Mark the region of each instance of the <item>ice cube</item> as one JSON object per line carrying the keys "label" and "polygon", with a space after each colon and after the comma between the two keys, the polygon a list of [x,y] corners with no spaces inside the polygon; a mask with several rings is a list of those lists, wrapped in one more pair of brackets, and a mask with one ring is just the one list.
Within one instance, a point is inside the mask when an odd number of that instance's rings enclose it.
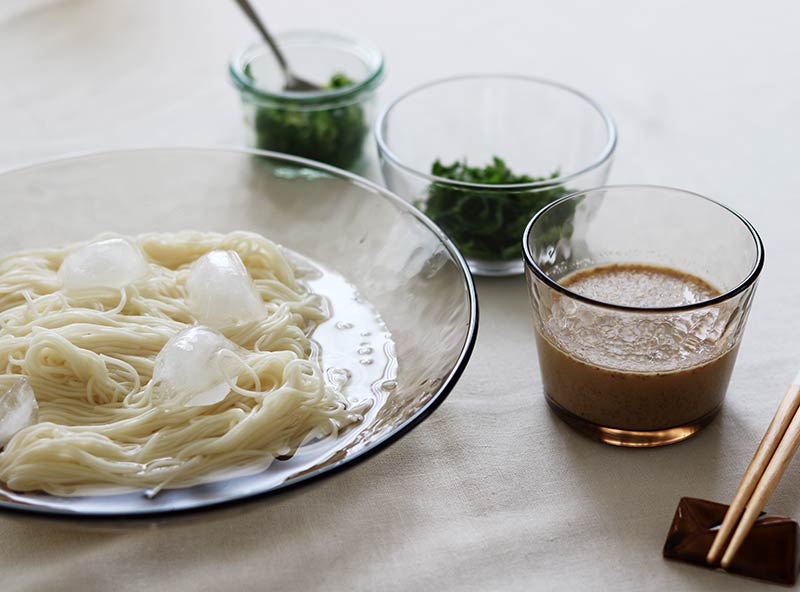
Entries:
{"label": "ice cube", "polygon": [[187,295],[187,302],[192,313],[200,323],[215,328],[220,328],[263,318],[267,311],[239,255],[234,251],[214,250],[198,259],[193,265],[186,283]]}
{"label": "ice cube", "polygon": [[77,290],[95,288],[104,288],[119,289],[148,274],[148,265],[139,247],[125,238],[111,238],[90,243],[67,255],[59,268],[58,275],[64,288],[68,290]]}
{"label": "ice cube", "polygon": [[[239,348],[215,330],[202,326],[193,326],[179,333],[168,341],[156,357],[153,378],[153,382],[157,398],[168,406],[202,406],[215,404],[223,400],[231,392],[224,375],[233,376],[242,363],[237,360]],[[220,355],[222,351],[232,352]]]}
{"label": "ice cube", "polygon": [[37,423],[38,419],[38,406],[35,395],[26,378],[21,377],[13,386],[0,396],[0,447],[4,447],[18,431]]}

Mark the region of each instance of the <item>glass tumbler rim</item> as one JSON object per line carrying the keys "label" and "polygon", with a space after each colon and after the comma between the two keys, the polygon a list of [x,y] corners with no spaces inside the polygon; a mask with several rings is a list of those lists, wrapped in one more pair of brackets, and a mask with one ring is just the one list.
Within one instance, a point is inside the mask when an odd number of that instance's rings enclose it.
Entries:
{"label": "glass tumbler rim", "polygon": [[[392,100],[381,112],[376,119],[373,130],[381,157],[387,159],[407,173],[430,182],[453,187],[491,192],[537,190],[563,185],[601,166],[610,160],[614,153],[618,138],[617,127],[608,110],[589,95],[566,84],[542,77],[505,73],[467,73],[435,79],[409,89]],[[487,184],[458,181],[430,174],[419,170],[405,163],[390,147],[384,133],[385,124],[393,109],[410,96],[433,87],[449,83],[477,79],[488,79],[511,80],[528,82],[564,91],[584,101],[597,112],[605,124],[607,135],[607,142],[597,156],[592,159],[590,163],[566,175],[534,182],[507,184]]]}
{"label": "glass tumbler rim", "polygon": [[336,89],[324,89],[317,91],[282,91],[272,92],[257,86],[256,81],[246,71],[247,66],[253,59],[256,52],[270,52],[263,41],[252,43],[236,53],[230,60],[228,70],[232,82],[241,92],[245,92],[264,102],[299,106],[323,104],[329,102],[338,103],[353,99],[376,89],[383,80],[385,62],[382,54],[378,48],[370,42],[327,31],[303,29],[289,31],[276,35],[277,39],[287,41],[317,40],[321,45],[344,48],[361,59],[370,70],[364,79],[351,85]]}
{"label": "glass tumbler rim", "polygon": [[[746,290],[756,283],[763,268],[765,258],[763,241],[754,227],[747,219],[732,208],[720,202],[695,192],[668,186],[652,184],[616,184],[596,187],[571,193],[552,202],[536,213],[526,226],[522,239],[522,249],[526,268],[550,288],[580,302],[607,309],[635,313],[647,313],[652,314],[681,312],[701,309],[727,301]],[[741,222],[749,232],[756,248],[755,263],[743,280],[735,286],[715,297],[693,303],[666,307],[643,307],[615,304],[587,297],[571,290],[549,277],[537,264],[530,248],[530,236],[537,221],[550,210],[565,202],[593,193],[608,190],[658,190],[682,194],[702,199],[725,210]]]}

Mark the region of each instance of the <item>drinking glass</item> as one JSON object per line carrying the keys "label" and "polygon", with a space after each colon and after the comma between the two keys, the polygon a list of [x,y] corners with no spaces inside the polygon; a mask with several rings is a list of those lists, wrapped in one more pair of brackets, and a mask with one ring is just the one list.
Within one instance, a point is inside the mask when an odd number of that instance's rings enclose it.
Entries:
{"label": "drinking glass", "polygon": [[[650,186],[608,186],[571,194],[542,209],[529,223],[522,240],[542,381],[547,402],[562,419],[585,434],[610,444],[625,446],[656,446],[681,441],[697,432],[714,418],[722,405],[764,259],[763,245],[752,224],[728,207],[698,194],[673,188]],[[577,272],[604,265],[633,265],[662,268],[701,279],[716,290],[716,295],[687,303],[664,306],[659,294],[649,294],[634,307],[623,293],[610,292],[602,301],[572,291],[566,278]]]}

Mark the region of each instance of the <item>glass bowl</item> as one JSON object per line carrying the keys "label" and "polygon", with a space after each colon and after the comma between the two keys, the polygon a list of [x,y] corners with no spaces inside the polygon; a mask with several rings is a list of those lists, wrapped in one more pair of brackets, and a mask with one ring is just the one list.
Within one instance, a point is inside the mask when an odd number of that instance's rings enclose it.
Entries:
{"label": "glass bowl", "polygon": [[[563,195],[605,183],[616,144],[616,128],[609,114],[590,97],[562,84],[538,78],[507,75],[468,75],[439,80],[420,86],[395,99],[379,116],[374,128],[385,185],[424,211],[460,248],[475,275],[512,275],[524,271],[519,242],[528,220],[540,209]],[[457,163],[479,168],[492,164],[491,179],[453,164]]]}
{"label": "glass bowl", "polygon": [[[107,231],[128,235],[146,232],[170,232],[185,229],[225,232],[239,229],[259,233],[342,274],[377,310],[394,338],[397,364],[396,384],[372,421],[358,426],[358,437],[322,461],[291,474],[271,468],[257,474],[180,489],[165,490],[151,500],[139,493],[101,496],[63,497],[32,493],[15,493],[0,488],[0,508],[65,516],[142,516],[206,508],[278,491],[329,476],[366,459],[392,443],[426,418],[448,395],[466,365],[475,342],[477,327],[476,293],[467,266],[457,250],[435,225],[397,196],[368,181],[334,168],[283,155],[243,150],[203,149],[149,149],[101,153],[55,161],[0,174],[0,194],[15,210],[15,221],[0,237],[0,256],[24,249],[58,245],[83,240]],[[309,173],[289,179],[274,172],[289,164]]]}
{"label": "glass bowl", "polygon": [[[764,260],[762,241],[750,223],[724,205],[694,193],[664,186],[605,186],[565,197],[540,211],[529,223],[523,242],[541,376],[547,401],[556,414],[583,434],[613,445],[643,447],[671,444],[690,437],[714,419],[722,405]],[[570,280],[580,276],[589,281],[593,291],[574,290]],[[591,275],[598,266],[615,275]]]}
{"label": "glass bowl", "polygon": [[[240,92],[249,145],[255,148],[282,152],[322,162],[345,169],[358,170],[366,164],[365,148],[375,111],[375,92],[383,78],[383,59],[379,50],[370,44],[330,33],[309,31],[296,31],[277,36],[277,40],[292,68],[304,78],[330,88],[311,92],[283,91],[283,74],[269,48],[262,43],[250,46],[233,57],[229,66],[230,79]],[[333,81],[333,75],[342,75],[353,82],[346,85],[340,77]]]}

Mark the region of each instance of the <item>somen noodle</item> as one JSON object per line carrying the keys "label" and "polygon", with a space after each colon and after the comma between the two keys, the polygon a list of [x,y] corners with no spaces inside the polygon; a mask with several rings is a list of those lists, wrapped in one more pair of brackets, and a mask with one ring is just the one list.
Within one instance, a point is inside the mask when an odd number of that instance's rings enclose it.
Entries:
{"label": "somen noodle", "polygon": [[[124,240],[145,259],[139,277],[119,288],[85,286],[59,270],[67,257],[91,243],[17,253],[0,259],[0,393],[25,376],[39,405],[38,421],[16,432],[0,454],[0,481],[16,491],[41,490],[62,496],[118,486],[141,489],[184,486],[207,480],[214,473],[250,467],[265,468],[273,459],[290,455],[306,441],[328,436],[361,419],[364,407],[354,407],[336,387],[326,384],[309,335],[314,326],[327,318],[326,301],[303,285],[295,265],[277,245],[256,234],[236,232],[225,235],[184,231],[176,234],[147,234]],[[244,267],[264,309],[239,322],[202,329],[223,345],[213,352],[211,366],[224,377],[225,384],[210,404],[187,403],[190,394],[180,390],[208,368],[172,368],[168,360],[186,354],[179,337],[203,325],[186,287],[197,260],[217,252],[236,254]],[[207,288],[233,298],[230,314],[237,315],[236,295],[217,282]],[[167,384],[168,376],[190,377]]]}

